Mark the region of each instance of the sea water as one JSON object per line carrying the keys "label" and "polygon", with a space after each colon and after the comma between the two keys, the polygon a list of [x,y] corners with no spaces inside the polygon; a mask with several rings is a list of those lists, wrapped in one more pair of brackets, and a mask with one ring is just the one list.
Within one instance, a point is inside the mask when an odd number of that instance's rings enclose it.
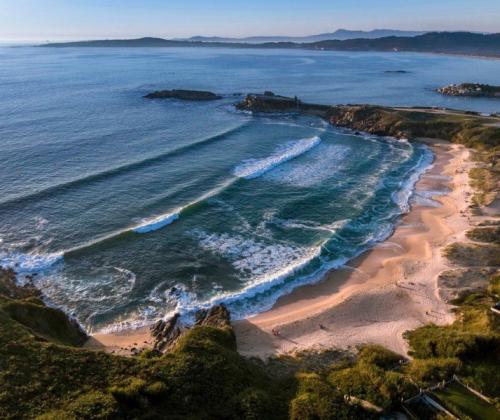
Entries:
{"label": "sea water", "polygon": [[[500,61],[418,54],[317,52],[313,51],[208,49],[195,48],[143,49],[1,47],[0,58],[0,265],[16,269],[20,283],[33,274],[47,301],[74,315],[89,331],[111,330],[141,325],[177,311],[189,318],[196,309],[224,301],[237,319],[271,308],[276,299],[299,285],[318,281],[327,270],[340,266],[390,235],[400,215],[408,210],[414,184],[433,159],[428,148],[408,141],[355,134],[334,128],[317,118],[294,115],[253,115],[235,110],[234,105],[245,93],[269,90],[318,103],[372,103],[407,106],[443,106],[487,112],[499,111],[497,101],[485,99],[448,98],[435,93],[432,89],[453,82],[469,81],[500,84]],[[152,90],[173,88],[212,90],[224,99],[212,102],[152,101],[142,97]],[[389,70],[407,70],[406,74],[385,72]]]}

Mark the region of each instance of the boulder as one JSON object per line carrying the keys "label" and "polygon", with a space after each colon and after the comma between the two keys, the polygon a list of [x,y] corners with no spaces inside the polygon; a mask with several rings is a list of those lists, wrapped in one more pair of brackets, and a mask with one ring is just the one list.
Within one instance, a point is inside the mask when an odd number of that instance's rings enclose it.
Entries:
{"label": "boulder", "polygon": [[[151,331],[154,341],[153,350],[160,353],[164,353],[171,349],[176,344],[178,340],[190,327],[181,324],[180,319],[180,314],[176,313],[169,320],[159,320],[151,327]],[[208,310],[200,310],[196,312],[194,326],[210,326],[219,328],[230,327],[230,314],[227,308],[222,304],[214,306]]]}

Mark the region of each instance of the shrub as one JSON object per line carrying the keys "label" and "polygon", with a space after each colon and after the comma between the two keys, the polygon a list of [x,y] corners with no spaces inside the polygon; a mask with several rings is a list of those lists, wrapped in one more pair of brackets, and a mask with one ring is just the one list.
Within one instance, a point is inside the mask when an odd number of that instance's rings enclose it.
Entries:
{"label": "shrub", "polygon": [[449,380],[460,368],[462,364],[458,358],[438,358],[436,359],[415,359],[411,361],[406,370],[410,377],[417,382],[420,386],[425,387],[435,384],[437,382],[444,380]]}
{"label": "shrub", "polygon": [[346,403],[342,394],[337,391],[317,374],[304,373],[297,375],[298,385],[297,394],[290,404],[290,419],[294,420],[339,419],[366,418],[370,418],[369,414],[356,405]]}
{"label": "shrub", "polygon": [[380,368],[387,369],[393,368],[398,365],[403,361],[403,357],[381,346],[377,345],[367,345],[362,347],[361,347],[358,355],[358,359],[360,363],[365,363],[374,365]]}

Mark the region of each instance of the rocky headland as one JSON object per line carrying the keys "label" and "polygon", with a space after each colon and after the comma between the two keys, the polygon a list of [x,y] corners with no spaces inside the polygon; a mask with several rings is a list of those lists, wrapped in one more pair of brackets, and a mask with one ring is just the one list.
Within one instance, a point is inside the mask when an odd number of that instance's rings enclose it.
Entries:
{"label": "rocky headland", "polygon": [[[186,334],[191,327],[181,323],[181,318],[179,313],[175,313],[172,317],[166,320],[159,319],[151,328],[151,334],[154,340],[153,350],[160,353],[164,353],[173,348],[182,336]],[[196,312],[194,326],[208,326],[225,329],[231,329],[230,314],[226,307],[222,304],[211,307],[209,310],[200,310]]]}
{"label": "rocky headland", "polygon": [[437,92],[448,96],[475,97],[500,98],[500,86],[495,86],[486,84],[472,83],[464,83],[460,84],[451,84],[447,86],[436,89]]}
{"label": "rocky headland", "polygon": [[149,99],[176,99],[190,101],[210,101],[217,100],[223,97],[212,92],[206,91],[189,90],[177,89],[171,90],[165,90],[155,91],[148,94],[143,97]]}

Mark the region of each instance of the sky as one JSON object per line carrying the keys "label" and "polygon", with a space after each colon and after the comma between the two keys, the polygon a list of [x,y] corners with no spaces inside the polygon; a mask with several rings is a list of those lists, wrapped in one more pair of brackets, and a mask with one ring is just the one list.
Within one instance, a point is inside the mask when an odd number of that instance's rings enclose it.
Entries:
{"label": "sky", "polygon": [[196,35],[241,37],[255,35],[307,35],[333,31],[339,28],[362,30],[381,28],[427,31],[436,30],[445,31],[462,30],[486,32],[500,32],[500,0],[290,0],[0,0],[0,40],[69,40],[111,38],[129,38],[147,36],[170,38]]}

